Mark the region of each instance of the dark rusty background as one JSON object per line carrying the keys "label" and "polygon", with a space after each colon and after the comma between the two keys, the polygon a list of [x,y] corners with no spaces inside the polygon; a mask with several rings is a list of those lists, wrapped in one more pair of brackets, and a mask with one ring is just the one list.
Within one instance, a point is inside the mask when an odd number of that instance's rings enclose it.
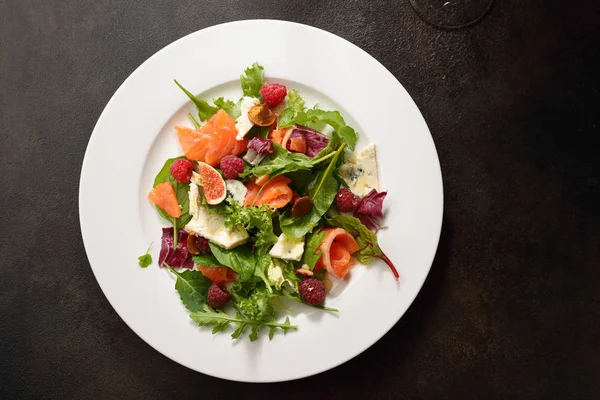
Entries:
{"label": "dark rusty background", "polygon": [[[249,398],[407,399],[428,398],[598,398],[600,391],[600,225],[599,162],[600,6],[596,0],[562,1],[540,0],[497,0],[489,15],[474,27],[457,31],[442,31],[420,21],[407,1],[126,1],[0,0],[0,395],[1,399],[42,398],[70,399]],[[416,101],[431,129],[440,157],[445,187],[445,214],[440,247],[430,275],[420,295],[404,317],[382,340],[354,360],[319,376],[284,384],[255,385],[227,382],[196,373],[165,358],[137,337],[111,308],[94,279],[83,248],[78,221],[78,183],[84,151],[97,118],[116,89],[142,62],[166,45],[191,32],[222,22],[252,18],[285,19],[313,25],[348,39],[380,60],[403,84]]]}

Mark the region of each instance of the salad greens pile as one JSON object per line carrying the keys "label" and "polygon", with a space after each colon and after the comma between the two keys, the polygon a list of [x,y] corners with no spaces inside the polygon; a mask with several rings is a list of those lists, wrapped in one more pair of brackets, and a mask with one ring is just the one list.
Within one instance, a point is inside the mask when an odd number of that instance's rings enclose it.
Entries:
{"label": "salad greens pile", "polygon": [[[307,276],[326,282],[331,271],[323,266],[323,257],[330,257],[325,238],[333,231],[343,230],[354,238],[358,249],[350,253],[364,265],[381,258],[398,276],[393,265],[378,245],[376,233],[352,215],[339,212],[333,202],[341,189],[350,185],[340,172],[340,168],[355,150],[358,134],[337,111],[322,110],[316,106],[308,108],[297,90],[288,90],[284,106],[279,108],[275,126],[261,127],[255,124],[246,134],[246,139],[260,138],[270,151],[255,166],[247,162],[237,179],[250,190],[260,177],[262,181],[252,203],[238,200],[230,191],[221,203],[210,206],[201,191],[199,206],[211,221],[220,221],[214,230],[240,229],[248,233],[248,240],[236,246],[228,246],[208,236],[208,247],[200,253],[191,251],[192,241],[197,240],[195,232],[187,226],[196,216],[190,206],[190,187],[195,183],[177,181],[172,174],[171,167],[176,160],[187,158],[183,156],[168,159],[156,176],[153,187],[166,182],[172,184],[182,214],[175,219],[157,205],[157,212],[173,226],[164,229],[159,265],[172,273],[176,280],[175,287],[192,320],[201,326],[210,326],[215,334],[233,326],[232,338],[238,338],[246,331],[251,341],[255,341],[264,327],[270,340],[278,329],[284,333],[299,328],[286,317],[285,322],[277,322],[276,309],[284,309],[282,299],[306,304],[299,283]],[[210,103],[197,97],[175,80],[176,85],[187,95],[197,109],[197,115],[188,115],[193,126],[198,129],[221,109],[238,122],[249,114],[243,106],[244,98],[254,98],[257,104],[264,104],[260,89],[265,85],[263,67],[255,63],[244,71],[240,78],[243,97],[236,101],[219,97]],[[262,193],[282,175],[296,198],[307,197],[311,209],[299,216],[294,209],[294,200],[283,206],[274,207],[257,201]],[[272,130],[292,132],[292,137],[303,137],[311,151],[293,151],[284,143],[271,140]],[[208,295],[214,280],[231,295],[231,304],[224,309],[210,307]],[[380,216],[384,193],[374,192],[381,197],[370,205],[375,217]],[[139,266],[146,267],[153,262],[148,248],[147,253],[139,257]],[[328,137],[315,130],[324,123],[334,129]],[[223,279],[229,269],[235,273],[235,280]],[[318,304],[311,306],[330,312],[338,311]],[[283,249],[293,256],[280,252],[279,247]],[[198,270],[186,268],[197,265]],[[299,242],[302,248],[296,252]]]}

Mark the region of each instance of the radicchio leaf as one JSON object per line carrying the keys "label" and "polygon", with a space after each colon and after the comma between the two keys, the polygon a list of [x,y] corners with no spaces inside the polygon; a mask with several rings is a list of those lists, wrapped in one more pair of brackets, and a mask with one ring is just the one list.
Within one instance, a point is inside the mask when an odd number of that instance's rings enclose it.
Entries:
{"label": "radicchio leaf", "polygon": [[361,201],[357,209],[354,214],[355,217],[359,219],[361,223],[373,231],[376,231],[381,228],[383,217],[383,202],[388,192],[378,192],[373,188]]}
{"label": "radicchio leaf", "polygon": [[173,244],[174,240],[172,227],[168,228],[163,228],[161,243],[161,249],[159,257],[159,266],[164,267],[163,262],[174,268],[181,268],[192,269],[194,266],[191,256],[188,252],[187,247],[187,243],[188,233],[183,230],[179,230],[178,237],[179,241],[177,249],[173,249]]}
{"label": "radicchio leaf", "polygon": [[272,139],[263,139],[258,137],[254,137],[249,142],[247,148],[252,149],[261,154],[267,154],[272,155],[274,154],[272,146]]}
{"label": "radicchio leaf", "polygon": [[[328,137],[313,129],[302,125],[297,125],[293,130],[291,134],[290,138],[300,137],[304,137],[306,141],[306,155],[311,158],[318,154],[322,150],[326,147],[329,141]],[[289,151],[290,140],[289,140],[287,146]]]}

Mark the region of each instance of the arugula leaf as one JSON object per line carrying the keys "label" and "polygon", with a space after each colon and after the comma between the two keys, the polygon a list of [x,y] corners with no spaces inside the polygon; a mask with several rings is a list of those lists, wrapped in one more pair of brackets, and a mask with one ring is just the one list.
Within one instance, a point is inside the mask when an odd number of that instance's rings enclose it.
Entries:
{"label": "arugula leaf", "polygon": [[183,303],[190,311],[194,312],[202,310],[206,303],[208,294],[208,290],[212,282],[200,272],[195,270],[187,270],[181,273],[178,272],[167,264],[163,263],[177,278],[175,288],[178,292]]}
{"label": "arugula leaf", "polygon": [[196,129],[200,128],[200,124],[199,123],[191,113],[188,113],[188,117]]}
{"label": "arugula leaf", "polygon": [[313,165],[312,160],[305,155],[300,153],[295,153],[289,152],[278,144],[276,143],[272,143],[274,152],[273,156],[265,158],[258,166],[248,171],[258,177],[268,174],[272,177],[283,174],[295,171],[312,169]]}
{"label": "arugula leaf", "polygon": [[198,115],[201,121],[204,121],[208,119],[219,110],[215,107],[211,106],[205,101],[198,98],[186,89],[176,80],[174,81],[177,85],[188,97],[195,105],[198,111]]}
{"label": "arugula leaf", "polygon": [[299,94],[297,90],[293,89],[288,92],[287,97],[287,106],[279,117],[278,120],[278,124],[280,128],[285,128],[294,125],[294,121],[301,115],[306,111],[305,102]]}
{"label": "arugula leaf", "polygon": [[222,109],[225,111],[235,120],[241,115],[241,98],[236,104],[231,100],[226,100],[222,97],[213,100],[213,102],[218,109]]}
{"label": "arugula leaf", "polygon": [[208,267],[217,267],[222,266],[215,257],[214,255],[210,254],[202,254],[193,256],[192,255],[192,259],[195,265],[203,266]]}
{"label": "arugula leaf", "polygon": [[274,319],[267,321],[257,321],[245,318],[239,313],[234,317],[227,314],[221,310],[215,310],[205,304],[202,311],[194,312],[190,314],[190,318],[201,326],[213,326],[213,334],[221,332],[232,323],[235,324],[236,327],[232,335],[233,340],[239,338],[248,325],[251,329],[249,337],[252,342],[258,338],[258,334],[261,328],[265,327],[269,327],[269,339],[272,340],[275,329],[282,329],[285,335],[289,329],[298,330],[297,324],[292,326],[287,316],[284,323],[277,323]]}
{"label": "arugula leaf", "polygon": [[145,268],[149,266],[152,262],[152,257],[149,253],[152,246],[152,242],[148,248],[146,252],[146,253],[141,256],[138,257],[140,267]]}
{"label": "arugula leaf", "polygon": [[241,85],[244,95],[261,99],[260,89],[263,84],[264,80],[264,75],[263,70],[265,69],[256,62],[254,62],[251,67],[249,67],[244,70],[244,74],[240,76],[240,81]]}
{"label": "arugula leaf", "polygon": [[185,158],[183,155],[182,157],[171,158],[167,160],[155,178],[153,185],[155,188],[159,183],[169,182],[174,188],[178,202],[181,206],[181,216],[175,219],[169,215],[163,210],[160,207],[156,206],[157,211],[162,217],[171,222],[174,228],[174,248],[177,248],[177,236],[178,229],[183,227],[191,220],[191,216],[189,213],[189,183],[182,183],[177,181],[170,173],[170,166],[176,159]]}
{"label": "arugula leaf", "polygon": [[363,264],[368,264],[376,259],[381,259],[389,266],[396,279],[398,279],[399,275],[395,267],[391,261],[379,247],[376,234],[361,223],[359,219],[351,216],[341,215],[328,219],[327,222],[334,227],[341,227],[350,233],[355,239],[359,246],[359,250],[352,255]]}
{"label": "arugula leaf", "polygon": [[278,238],[273,234],[273,221],[272,217],[274,212],[268,205],[263,205],[259,207],[244,207],[231,198],[227,198],[228,205],[219,212],[225,216],[225,227],[232,227],[239,224],[249,231],[255,229],[254,235],[256,239],[255,244],[256,247],[262,247],[269,246],[276,243]]}
{"label": "arugula leaf", "polygon": [[307,265],[312,272],[315,266],[321,255],[321,251],[318,249],[327,233],[326,231],[320,231],[319,229],[315,229],[312,233],[307,234],[306,239],[305,251],[304,251],[301,262]]}
{"label": "arugula leaf", "polygon": [[221,265],[228,266],[237,273],[238,273],[241,281],[248,281],[253,275],[257,261],[255,253],[254,254],[248,245],[241,245],[229,250],[220,247],[212,243],[209,243],[212,253]]}
{"label": "arugula leaf", "polygon": [[299,218],[294,217],[289,210],[280,216],[280,226],[283,233],[288,237],[297,238],[301,237],[312,231],[333,202],[339,188],[339,184],[333,175],[333,170],[337,160],[344,148],[345,144],[342,144],[330,161],[328,167],[320,172],[315,179],[313,187],[309,192],[309,196],[313,202],[313,207],[307,214]]}
{"label": "arugula leaf", "polygon": [[332,126],[341,141],[345,142],[351,150],[354,150],[357,139],[357,134],[354,129],[347,125],[344,120],[339,111],[327,111],[316,108],[314,108],[307,111],[305,115],[301,116],[296,122],[296,124],[305,124],[312,121],[320,121]]}

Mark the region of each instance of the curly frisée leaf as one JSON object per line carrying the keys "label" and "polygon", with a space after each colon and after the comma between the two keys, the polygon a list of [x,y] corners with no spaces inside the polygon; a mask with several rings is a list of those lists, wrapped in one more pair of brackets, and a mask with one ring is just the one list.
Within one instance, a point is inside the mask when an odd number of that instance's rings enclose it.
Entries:
{"label": "curly fris\u00e9e leaf", "polygon": [[241,85],[244,95],[256,98],[261,98],[260,89],[264,82],[264,68],[256,62],[254,62],[251,67],[246,68],[244,72],[240,77],[240,81]]}

